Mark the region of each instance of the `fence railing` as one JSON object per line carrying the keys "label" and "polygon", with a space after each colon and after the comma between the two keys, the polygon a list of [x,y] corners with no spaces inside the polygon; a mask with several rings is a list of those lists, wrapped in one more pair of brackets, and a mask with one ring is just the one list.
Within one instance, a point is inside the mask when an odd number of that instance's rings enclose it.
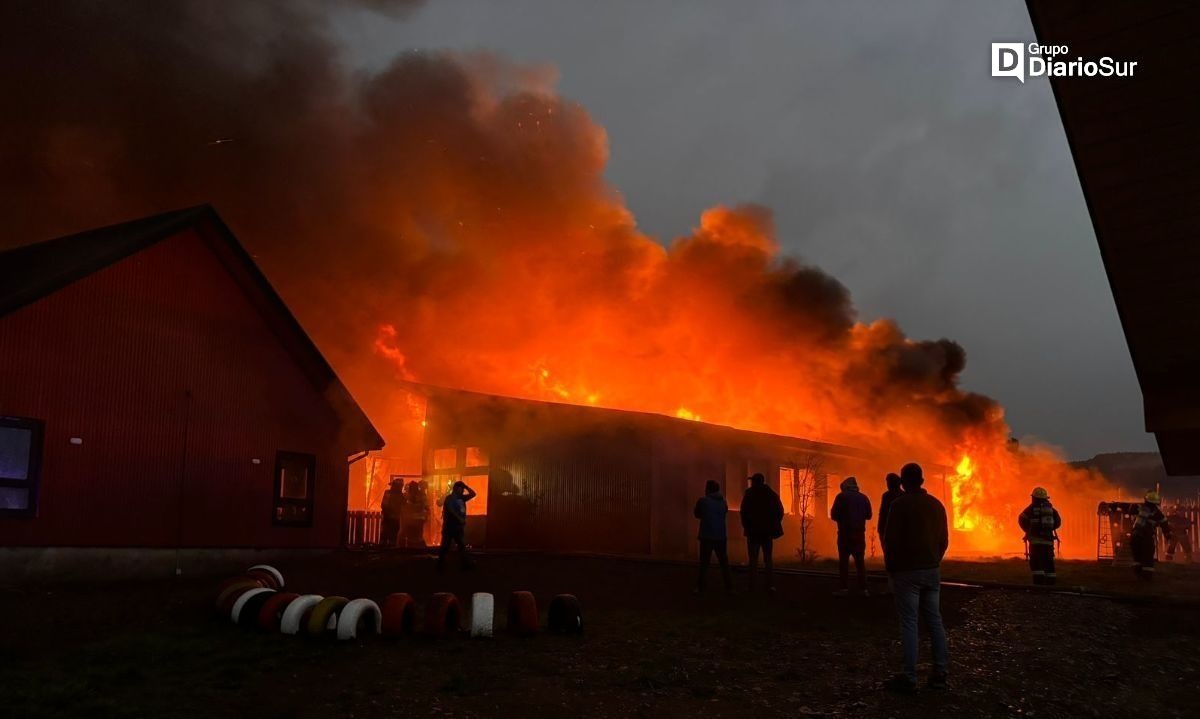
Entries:
{"label": "fence railing", "polygon": [[346,546],[353,548],[379,545],[382,516],[380,511],[374,511],[353,510],[347,512],[347,535],[345,539]]}

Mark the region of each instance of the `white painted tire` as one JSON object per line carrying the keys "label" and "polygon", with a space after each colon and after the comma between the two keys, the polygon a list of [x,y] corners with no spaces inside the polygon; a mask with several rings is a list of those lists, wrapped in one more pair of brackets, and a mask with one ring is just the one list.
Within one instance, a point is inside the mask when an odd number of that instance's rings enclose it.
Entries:
{"label": "white painted tire", "polygon": [[365,619],[369,620],[368,632],[373,635],[380,635],[382,626],[382,613],[377,603],[368,599],[355,599],[346,604],[337,618],[336,632],[338,640],[352,640],[357,639],[358,625]]}
{"label": "white painted tire", "polygon": [[306,614],[325,598],[321,595],[310,594],[300,596],[289,604],[281,617],[280,628],[281,633],[291,635],[299,634],[303,626]]}
{"label": "white painted tire", "polygon": [[470,637],[475,638],[489,638],[493,636],[495,604],[493,594],[480,592],[472,594]]}
{"label": "white painted tire", "polygon": [[260,570],[268,573],[275,577],[276,581],[276,589],[282,590],[284,588],[285,584],[283,576],[280,571],[269,565],[263,564],[260,564],[249,567],[246,571]]}
{"label": "white painted tire", "polygon": [[243,608],[251,597],[265,593],[275,593],[275,589],[261,588],[244,591],[237,599],[233,605],[231,612],[231,621],[235,624],[237,624]]}

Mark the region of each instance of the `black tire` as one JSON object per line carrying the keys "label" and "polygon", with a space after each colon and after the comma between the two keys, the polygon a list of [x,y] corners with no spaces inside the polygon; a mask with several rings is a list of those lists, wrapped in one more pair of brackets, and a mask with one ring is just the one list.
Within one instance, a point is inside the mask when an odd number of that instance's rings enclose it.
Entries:
{"label": "black tire", "polygon": [[263,607],[278,593],[273,590],[267,592],[263,592],[250,597],[243,605],[239,614],[238,621],[239,626],[254,628],[258,626],[259,622],[259,616]]}
{"label": "black tire", "polygon": [[548,631],[553,634],[581,634],[583,630],[583,623],[580,603],[574,595],[566,594],[560,594],[553,598],[549,605],[548,612]]}

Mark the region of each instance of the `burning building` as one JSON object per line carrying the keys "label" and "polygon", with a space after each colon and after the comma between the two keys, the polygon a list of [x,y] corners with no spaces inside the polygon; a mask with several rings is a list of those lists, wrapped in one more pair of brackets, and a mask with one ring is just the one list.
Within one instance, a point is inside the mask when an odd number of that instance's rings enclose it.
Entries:
{"label": "burning building", "polygon": [[349,458],[383,446],[383,441],[247,253],[211,208],[200,206],[0,252],[0,534],[4,547],[266,548],[334,548],[342,541]]}

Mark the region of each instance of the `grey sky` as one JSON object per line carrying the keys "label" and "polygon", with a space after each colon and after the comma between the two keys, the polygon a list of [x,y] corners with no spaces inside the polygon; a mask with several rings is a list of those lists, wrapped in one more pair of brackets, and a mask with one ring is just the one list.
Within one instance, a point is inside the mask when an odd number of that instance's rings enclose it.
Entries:
{"label": "grey sky", "polygon": [[717,203],[759,202],[775,210],[779,239],[790,253],[825,268],[851,288],[863,319],[894,316],[912,337],[956,339],[969,351],[965,387],[996,397],[1005,405],[1015,433],[1061,445],[1072,459],[1104,451],[1154,449],[1142,428],[1140,395],[1048,83],[990,78],[987,52],[992,41],[1030,41],[1034,37],[1024,3],[1013,0],[870,2],[634,2],[448,0],[429,3],[404,18],[391,19],[365,13],[342,17],[339,29],[357,63],[374,66],[407,49],[492,50],[519,62],[552,64],[559,69],[561,93],[582,103],[608,131],[611,155],[608,175],[647,232],[665,241],[693,227],[703,209]]}

